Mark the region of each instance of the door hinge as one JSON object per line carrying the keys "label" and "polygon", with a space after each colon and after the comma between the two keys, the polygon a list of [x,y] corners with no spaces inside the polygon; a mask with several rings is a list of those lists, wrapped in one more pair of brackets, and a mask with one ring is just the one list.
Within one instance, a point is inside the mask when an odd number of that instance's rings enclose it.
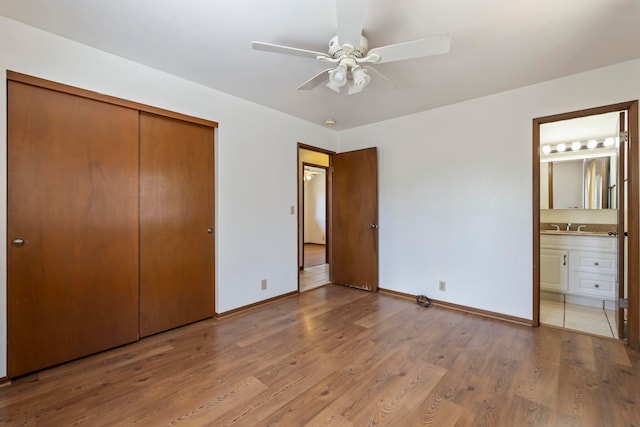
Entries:
{"label": "door hinge", "polygon": [[624,309],[628,309],[628,299],[624,298],[620,298],[619,301],[619,308]]}
{"label": "door hinge", "polygon": [[622,143],[627,143],[628,141],[628,132],[626,131],[622,131],[624,132],[620,132],[619,139],[621,144]]}

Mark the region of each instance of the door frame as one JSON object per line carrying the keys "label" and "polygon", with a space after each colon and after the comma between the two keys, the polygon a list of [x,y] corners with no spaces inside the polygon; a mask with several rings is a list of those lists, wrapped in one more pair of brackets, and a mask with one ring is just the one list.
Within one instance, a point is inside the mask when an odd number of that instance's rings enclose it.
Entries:
{"label": "door frame", "polygon": [[[304,226],[303,198],[304,191],[302,178],[305,164],[317,167],[326,168],[326,223],[326,235],[325,239],[326,245],[326,260],[329,265],[329,281],[332,282],[332,253],[330,241],[330,236],[332,236],[332,181],[332,168],[334,151],[328,150],[298,142],[296,149],[296,157],[297,207],[298,211],[297,220],[297,260],[298,292],[300,292],[300,271],[303,267],[304,233],[303,225]],[[328,155],[328,167],[321,165],[317,165],[307,162],[301,162],[300,153],[301,148],[302,149]]]}
{"label": "door frame", "polygon": [[[628,306],[627,329],[627,344],[636,349],[640,348],[639,287],[638,282],[640,275],[638,261],[640,257],[640,201],[640,169],[638,149],[638,100],[631,101],[537,118],[533,118],[532,169],[533,184],[532,193],[532,214],[533,220],[532,229],[533,251],[533,307],[532,326],[540,326],[539,310],[540,306],[540,155],[540,125],[553,122],[581,117],[625,110],[627,111],[628,131],[628,178],[627,187],[628,201],[627,230],[628,234],[627,291]],[[619,239],[624,239],[624,233],[618,233]],[[624,271],[618,271],[618,275],[624,275]]]}

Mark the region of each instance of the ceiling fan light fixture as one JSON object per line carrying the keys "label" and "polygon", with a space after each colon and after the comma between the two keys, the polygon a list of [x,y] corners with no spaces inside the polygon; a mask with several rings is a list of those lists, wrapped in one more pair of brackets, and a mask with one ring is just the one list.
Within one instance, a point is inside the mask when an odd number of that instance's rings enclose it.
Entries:
{"label": "ceiling fan light fixture", "polygon": [[340,64],[334,69],[329,72],[329,78],[330,82],[334,85],[338,87],[342,87],[346,84],[348,75],[348,70],[345,64]]}
{"label": "ceiling fan light fixture", "polygon": [[359,88],[364,88],[370,82],[371,78],[368,74],[366,70],[360,67],[357,67],[352,70],[352,75],[355,86]]}
{"label": "ceiling fan light fixture", "polygon": [[371,77],[367,74],[366,70],[365,70],[358,66],[359,67],[355,67],[351,70],[352,76],[352,81],[349,82],[348,94],[350,95],[359,93],[367,86],[370,81]]}

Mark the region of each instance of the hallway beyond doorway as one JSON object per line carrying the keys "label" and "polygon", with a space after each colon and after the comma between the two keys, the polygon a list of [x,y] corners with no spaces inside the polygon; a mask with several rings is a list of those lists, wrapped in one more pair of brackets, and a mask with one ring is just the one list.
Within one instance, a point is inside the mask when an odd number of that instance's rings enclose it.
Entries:
{"label": "hallway beyond doorway", "polygon": [[324,264],[327,262],[326,257],[326,245],[321,244],[309,243],[304,243],[304,269]]}

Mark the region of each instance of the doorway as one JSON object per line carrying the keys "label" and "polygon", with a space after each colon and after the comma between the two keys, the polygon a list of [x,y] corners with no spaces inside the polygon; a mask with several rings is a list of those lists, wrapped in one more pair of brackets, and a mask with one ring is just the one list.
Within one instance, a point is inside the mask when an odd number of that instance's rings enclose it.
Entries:
{"label": "doorway", "polygon": [[535,119],[533,123],[534,287],[534,325],[544,324],[621,339],[627,338],[630,345],[636,346],[638,341],[637,262],[627,262],[638,258],[638,194],[637,101]]}
{"label": "doorway", "polygon": [[374,292],[378,291],[378,215],[377,192],[377,148],[373,147],[338,153],[298,144],[298,244],[299,292],[311,289],[307,284],[307,270],[304,265],[304,254],[305,232],[304,228],[305,174],[305,165],[310,173],[322,169],[325,173],[325,215],[326,270],[320,277],[314,278],[315,287],[331,283]]}
{"label": "doorway", "polygon": [[303,163],[302,189],[303,193],[301,210],[303,247],[302,256],[302,268],[300,272],[300,292],[314,289],[329,283],[329,259],[328,254],[329,246],[327,236],[327,202],[328,194],[327,189],[328,167]]}
{"label": "doorway", "polygon": [[299,234],[298,243],[299,292],[305,292],[325,285],[330,283],[330,241],[329,236],[330,180],[329,169],[331,158],[331,153],[317,148],[305,146],[298,146],[298,154]]}

